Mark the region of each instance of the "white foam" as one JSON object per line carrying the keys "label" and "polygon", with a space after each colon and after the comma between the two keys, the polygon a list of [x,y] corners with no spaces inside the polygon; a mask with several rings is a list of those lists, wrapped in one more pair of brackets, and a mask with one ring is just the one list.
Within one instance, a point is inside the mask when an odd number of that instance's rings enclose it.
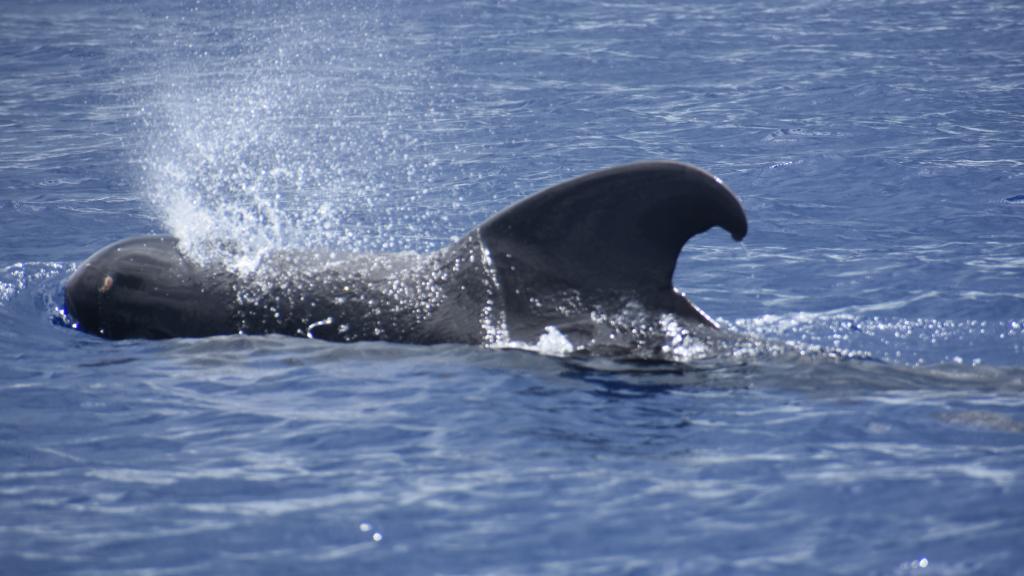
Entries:
{"label": "white foam", "polygon": [[572,353],[575,349],[572,343],[556,328],[552,326],[546,326],[544,334],[540,336],[536,346],[537,350],[542,354],[563,357]]}
{"label": "white foam", "polygon": [[489,347],[500,349],[508,349],[523,350],[556,357],[565,357],[572,354],[577,350],[570,340],[554,326],[546,326],[544,334],[540,335],[537,342],[533,344],[520,341],[510,340],[489,344]]}

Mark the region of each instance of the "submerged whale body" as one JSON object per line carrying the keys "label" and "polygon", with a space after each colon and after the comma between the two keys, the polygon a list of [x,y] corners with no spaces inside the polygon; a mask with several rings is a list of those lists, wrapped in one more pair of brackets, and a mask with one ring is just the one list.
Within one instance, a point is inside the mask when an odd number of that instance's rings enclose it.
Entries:
{"label": "submerged whale body", "polygon": [[671,285],[679,251],[691,237],[719,225],[740,241],[748,229],[740,202],[720,180],[693,166],[670,162],[646,162],[612,168],[585,175],[534,194],[496,214],[455,243],[430,255],[296,253],[282,252],[261,263],[261,272],[247,277],[218,264],[198,264],[189,259],[170,235],[129,238],[104,247],[81,264],[65,284],[65,308],[79,329],[113,339],[199,337],[226,334],[287,334],[342,341],[375,340],[415,343],[495,343],[502,340],[535,342],[551,328],[585,338],[594,330],[593,318],[634,305],[690,323],[716,327],[713,321]]}

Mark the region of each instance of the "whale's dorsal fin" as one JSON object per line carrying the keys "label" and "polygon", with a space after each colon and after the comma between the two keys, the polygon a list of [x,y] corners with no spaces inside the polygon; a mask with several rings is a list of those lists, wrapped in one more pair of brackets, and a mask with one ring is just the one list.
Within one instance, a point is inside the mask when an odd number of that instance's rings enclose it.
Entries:
{"label": "whale's dorsal fin", "polygon": [[690,238],[719,225],[739,241],[746,235],[747,225],[745,214],[737,198],[720,180],[693,166],[671,162],[644,162],[607,169],[567,181],[526,198],[493,216],[479,227],[482,240],[496,258],[510,254],[571,285],[604,289],[657,290],[672,289],[672,277],[679,252]]}
{"label": "whale's dorsal fin", "polygon": [[483,244],[489,249],[506,295],[506,305],[516,309],[515,294],[526,292],[536,294],[539,286],[589,293],[617,292],[643,299],[656,298],[666,302],[673,293],[672,278],[679,253],[689,238],[719,225],[739,241],[747,234],[747,220],[739,201],[719,179],[695,167],[673,162],[644,162],[607,169],[576,178],[534,194],[490,218],[477,229]]}

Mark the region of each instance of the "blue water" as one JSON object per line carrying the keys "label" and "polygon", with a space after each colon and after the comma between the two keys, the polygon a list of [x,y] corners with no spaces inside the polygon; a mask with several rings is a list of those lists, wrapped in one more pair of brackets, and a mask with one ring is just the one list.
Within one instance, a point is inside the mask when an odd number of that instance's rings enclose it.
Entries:
{"label": "blue water", "polygon": [[[4,3],[0,22],[0,574],[738,574],[1024,574],[1024,6],[1017,2],[921,1],[670,3],[539,2],[497,3],[199,3],[170,7],[161,2]],[[719,229],[696,238],[683,251],[674,282],[728,329],[751,336],[756,350],[718,349],[680,363],[621,362],[496,348],[328,343],[281,336],[111,342],[72,330],[61,317],[61,283],[84,258],[111,241],[141,233],[174,232],[199,256],[246,267],[269,249],[329,246],[362,251],[434,250],[528,193],[591,170],[640,159],[674,159],[699,165],[725,180],[746,206],[751,233],[740,246]]]}

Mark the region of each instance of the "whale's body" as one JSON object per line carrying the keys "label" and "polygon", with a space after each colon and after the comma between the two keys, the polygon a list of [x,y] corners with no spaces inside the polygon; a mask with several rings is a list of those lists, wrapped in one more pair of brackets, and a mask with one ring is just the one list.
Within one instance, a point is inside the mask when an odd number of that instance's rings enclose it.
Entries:
{"label": "whale's body", "polygon": [[671,284],[679,251],[691,237],[719,225],[739,240],[746,236],[747,222],[738,200],[720,180],[693,166],[669,162],[645,162],[598,171],[536,193],[498,213],[453,244],[431,255],[284,253],[274,255],[256,281],[216,264],[198,265],[183,254],[175,237],[151,236],[126,239],[101,249],[78,267],[65,285],[66,310],[80,329],[112,339],[194,337],[241,333],[252,334],[277,333],[343,341],[376,340],[416,343],[490,343],[502,337],[532,343],[552,325],[566,332],[585,332],[594,315],[637,304],[649,310],[672,314],[688,323],[715,324]]}

